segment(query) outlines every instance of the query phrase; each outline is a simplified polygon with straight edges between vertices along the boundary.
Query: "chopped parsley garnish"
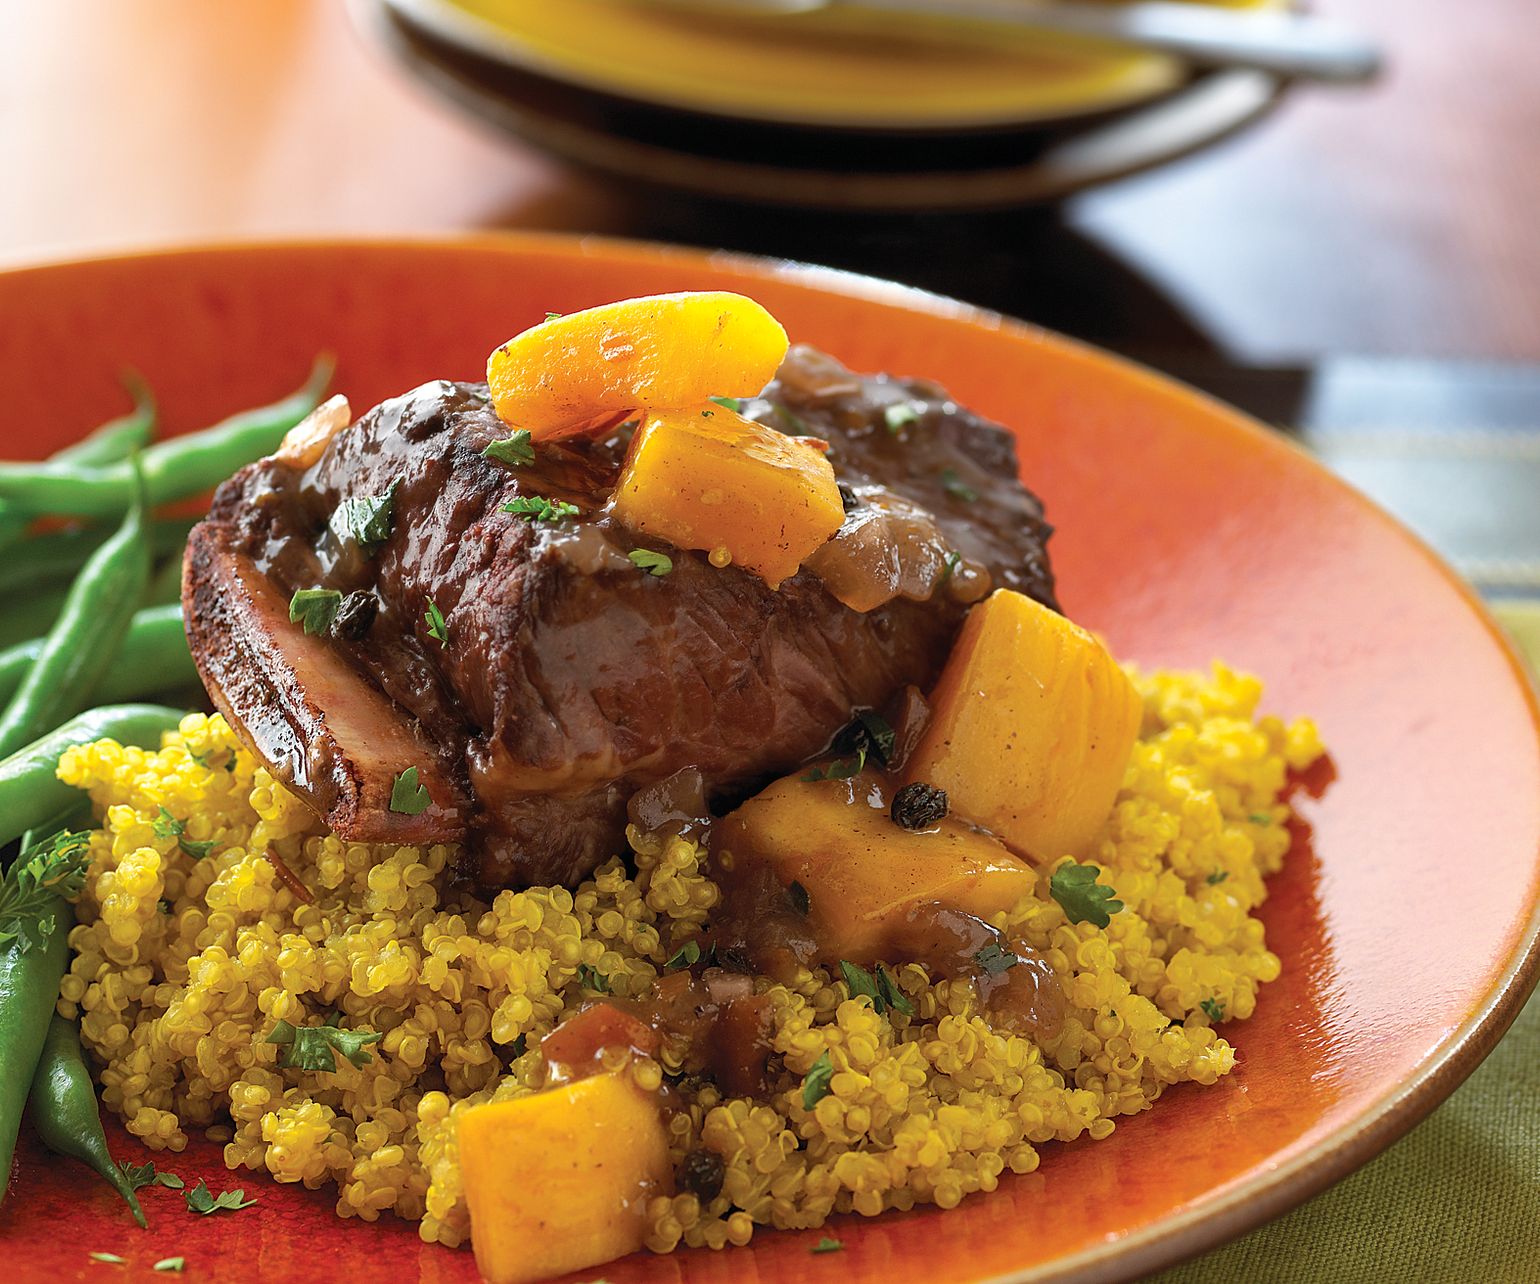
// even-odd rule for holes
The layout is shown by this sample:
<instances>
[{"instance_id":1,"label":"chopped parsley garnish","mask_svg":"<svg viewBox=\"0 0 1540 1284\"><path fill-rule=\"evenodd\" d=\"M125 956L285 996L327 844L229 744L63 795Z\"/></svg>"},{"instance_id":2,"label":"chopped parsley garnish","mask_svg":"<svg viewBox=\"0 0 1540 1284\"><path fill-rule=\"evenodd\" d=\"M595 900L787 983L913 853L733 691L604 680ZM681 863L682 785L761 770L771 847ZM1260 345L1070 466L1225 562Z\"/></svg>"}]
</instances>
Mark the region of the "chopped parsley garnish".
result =
<instances>
[{"instance_id":1,"label":"chopped parsley garnish","mask_svg":"<svg viewBox=\"0 0 1540 1284\"><path fill-rule=\"evenodd\" d=\"M811 1111L821 1099L828 1095L831 1090L831 1081L835 1071L829 1051L825 1050L813 1064L804 1079L802 1090L802 1103L805 1110Z\"/></svg>"},{"instance_id":2,"label":"chopped parsley garnish","mask_svg":"<svg viewBox=\"0 0 1540 1284\"><path fill-rule=\"evenodd\" d=\"M711 396L708 400L722 407L737 413L741 413L745 405L744 399L734 397L718 396Z\"/></svg>"},{"instance_id":3,"label":"chopped parsley garnish","mask_svg":"<svg viewBox=\"0 0 1540 1284\"><path fill-rule=\"evenodd\" d=\"M523 466L533 463L535 457L530 430L520 429L512 433L509 437L492 442L481 452L483 457L513 466Z\"/></svg>"},{"instance_id":4,"label":"chopped parsley garnish","mask_svg":"<svg viewBox=\"0 0 1540 1284\"><path fill-rule=\"evenodd\" d=\"M628 553L628 558L634 565L656 577L667 576L673 569L673 561L668 555L652 550L638 548Z\"/></svg>"},{"instance_id":5,"label":"chopped parsley garnish","mask_svg":"<svg viewBox=\"0 0 1540 1284\"><path fill-rule=\"evenodd\" d=\"M1269 826L1274 823L1273 818L1270 814L1262 813L1253 813L1248 817L1252 823L1261 826Z\"/></svg>"},{"instance_id":6,"label":"chopped parsley garnish","mask_svg":"<svg viewBox=\"0 0 1540 1284\"><path fill-rule=\"evenodd\" d=\"M805 916L809 914L811 906L810 894L805 886L798 880L793 880L787 889L788 898L794 910L799 914Z\"/></svg>"},{"instance_id":7,"label":"chopped parsley garnish","mask_svg":"<svg viewBox=\"0 0 1540 1284\"><path fill-rule=\"evenodd\" d=\"M194 840L179 836L178 843L179 849L196 861L206 858L219 844L218 840Z\"/></svg>"},{"instance_id":8,"label":"chopped parsley garnish","mask_svg":"<svg viewBox=\"0 0 1540 1284\"><path fill-rule=\"evenodd\" d=\"M579 510L576 505L560 500L552 500L543 496L520 496L502 506L502 511L524 517L534 523L555 524L577 514Z\"/></svg>"},{"instance_id":9,"label":"chopped parsley garnish","mask_svg":"<svg viewBox=\"0 0 1540 1284\"><path fill-rule=\"evenodd\" d=\"M857 746L863 743L883 766L891 764L896 743L896 734L888 722L872 710L863 710L857 713L855 720L847 729L847 733L855 737Z\"/></svg>"},{"instance_id":10,"label":"chopped parsley garnish","mask_svg":"<svg viewBox=\"0 0 1540 1284\"><path fill-rule=\"evenodd\" d=\"M528 1049L528 1034L522 1031L512 1042L509 1046L509 1054L511 1058L516 1059L524 1055Z\"/></svg>"},{"instance_id":11,"label":"chopped parsley garnish","mask_svg":"<svg viewBox=\"0 0 1540 1284\"><path fill-rule=\"evenodd\" d=\"M371 554L381 545L389 539L393 529L394 497L399 481L393 481L383 495L345 499L337 507L327 525L340 542L353 541L365 554Z\"/></svg>"},{"instance_id":12,"label":"chopped parsley garnish","mask_svg":"<svg viewBox=\"0 0 1540 1284\"><path fill-rule=\"evenodd\" d=\"M1110 917L1124 909L1123 903L1115 898L1114 889L1097 881L1101 870L1095 865L1083 865L1070 861L1055 870L1050 880L1050 893L1063 909L1069 922L1073 924L1088 921L1098 928L1106 928L1110 922Z\"/></svg>"},{"instance_id":13,"label":"chopped parsley garnish","mask_svg":"<svg viewBox=\"0 0 1540 1284\"><path fill-rule=\"evenodd\" d=\"M955 574L962 561L961 555L954 551L950 551L943 557L944 569L940 582L944 583Z\"/></svg>"},{"instance_id":14,"label":"chopped parsley garnish","mask_svg":"<svg viewBox=\"0 0 1540 1284\"><path fill-rule=\"evenodd\" d=\"M974 954L974 960L988 975L1000 975L1020 962L1019 957L1013 952L1004 948L998 941L991 941Z\"/></svg>"},{"instance_id":15,"label":"chopped parsley garnish","mask_svg":"<svg viewBox=\"0 0 1540 1284\"><path fill-rule=\"evenodd\" d=\"M611 993L611 984L609 978L588 964L580 964L577 970L577 981L585 988L600 993Z\"/></svg>"},{"instance_id":16,"label":"chopped parsley garnish","mask_svg":"<svg viewBox=\"0 0 1540 1284\"><path fill-rule=\"evenodd\" d=\"M852 758L835 760L823 768L813 768L800 778L803 782L814 782L828 780L844 780L855 776L863 770L866 762L867 747L863 744Z\"/></svg>"},{"instance_id":17,"label":"chopped parsley garnish","mask_svg":"<svg viewBox=\"0 0 1540 1284\"><path fill-rule=\"evenodd\" d=\"M700 411L700 417L710 418L714 416L714 411L708 410L704 410Z\"/></svg>"},{"instance_id":18,"label":"chopped parsley garnish","mask_svg":"<svg viewBox=\"0 0 1540 1284\"><path fill-rule=\"evenodd\" d=\"M919 411L913 403L901 402L886 407L882 415L888 432L896 435L904 428L917 422L919 418Z\"/></svg>"},{"instance_id":19,"label":"chopped parsley garnish","mask_svg":"<svg viewBox=\"0 0 1540 1284\"><path fill-rule=\"evenodd\" d=\"M264 1042L284 1046L277 1063L282 1067L305 1071L336 1073L336 1053L340 1053L356 1067L361 1068L369 1063L371 1056L366 1045L380 1042L381 1033L367 1030L347 1030L340 1028L341 1013L337 1012L321 1026L296 1026L285 1020L278 1020Z\"/></svg>"},{"instance_id":20,"label":"chopped parsley garnish","mask_svg":"<svg viewBox=\"0 0 1540 1284\"><path fill-rule=\"evenodd\" d=\"M152 822L152 831L158 838L177 838L185 831L185 823L172 815L167 808L162 805L158 809L159 814L157 819Z\"/></svg>"},{"instance_id":21,"label":"chopped parsley garnish","mask_svg":"<svg viewBox=\"0 0 1540 1284\"><path fill-rule=\"evenodd\" d=\"M115 1254L108 1252L90 1252L88 1255L91 1260L98 1262L109 1264L126 1264L127 1259Z\"/></svg>"},{"instance_id":22,"label":"chopped parsley garnish","mask_svg":"<svg viewBox=\"0 0 1540 1284\"><path fill-rule=\"evenodd\" d=\"M419 770L414 766L403 771L394 779L389 806L390 811L407 815L419 815L430 805L431 799L426 787L419 784Z\"/></svg>"},{"instance_id":23,"label":"chopped parsley garnish","mask_svg":"<svg viewBox=\"0 0 1540 1284\"><path fill-rule=\"evenodd\" d=\"M309 635L322 635L331 627L343 599L340 591L331 589L312 588L297 590L292 596L289 609L290 622L302 624L305 633Z\"/></svg>"},{"instance_id":24,"label":"chopped parsley garnish","mask_svg":"<svg viewBox=\"0 0 1540 1284\"><path fill-rule=\"evenodd\" d=\"M941 470L940 477L944 488L949 495L965 502L972 503L979 499L979 493L966 483L962 479L955 469L948 467Z\"/></svg>"},{"instance_id":25,"label":"chopped parsley garnish","mask_svg":"<svg viewBox=\"0 0 1540 1284\"><path fill-rule=\"evenodd\" d=\"M563 318L564 313L547 311L545 314L545 320L550 321Z\"/></svg>"},{"instance_id":26,"label":"chopped parsley garnish","mask_svg":"<svg viewBox=\"0 0 1540 1284\"><path fill-rule=\"evenodd\" d=\"M692 966L700 960L701 952L698 942L692 940L684 943L665 963L665 967L671 969L684 968Z\"/></svg>"},{"instance_id":27,"label":"chopped parsley garnish","mask_svg":"<svg viewBox=\"0 0 1540 1284\"><path fill-rule=\"evenodd\" d=\"M1212 872L1207 876L1206 881L1208 885L1213 886L1223 883L1229 876L1229 870L1221 870Z\"/></svg>"},{"instance_id":28,"label":"chopped parsley garnish","mask_svg":"<svg viewBox=\"0 0 1540 1284\"><path fill-rule=\"evenodd\" d=\"M200 1179L197 1185L186 1191L185 1198L188 1211L206 1216L222 1210L235 1211L251 1206L256 1203L256 1199L246 1200L244 1190L239 1188L223 1192L216 1196L209 1189L205 1181Z\"/></svg>"},{"instance_id":29,"label":"chopped parsley garnish","mask_svg":"<svg viewBox=\"0 0 1540 1284\"><path fill-rule=\"evenodd\" d=\"M842 1241L824 1235L809 1251L814 1254L823 1254L841 1251L844 1247Z\"/></svg>"},{"instance_id":30,"label":"chopped parsley garnish","mask_svg":"<svg viewBox=\"0 0 1540 1284\"><path fill-rule=\"evenodd\" d=\"M891 1009L907 1015L913 1015L913 1005L899 988L895 980L883 965L878 965L874 974L857 965L841 959L839 966L852 998L863 997L869 998L875 1011L880 1015Z\"/></svg>"},{"instance_id":31,"label":"chopped parsley garnish","mask_svg":"<svg viewBox=\"0 0 1540 1284\"><path fill-rule=\"evenodd\" d=\"M428 626L429 635L443 646L447 647L448 639L447 622L443 614L434 602L430 599L424 614L424 618Z\"/></svg>"},{"instance_id":32,"label":"chopped parsley garnish","mask_svg":"<svg viewBox=\"0 0 1540 1284\"><path fill-rule=\"evenodd\" d=\"M64 831L20 853L0 881L0 947L15 941L18 952L43 947L57 926L57 898L72 899L82 891L88 859L88 835L83 832Z\"/></svg>"},{"instance_id":33,"label":"chopped parsley garnish","mask_svg":"<svg viewBox=\"0 0 1540 1284\"><path fill-rule=\"evenodd\" d=\"M1212 998L1205 998L1200 1003L1200 1008L1212 1023L1218 1023L1223 1021L1225 1008L1223 1001Z\"/></svg>"},{"instance_id":34,"label":"chopped parsley garnish","mask_svg":"<svg viewBox=\"0 0 1540 1284\"><path fill-rule=\"evenodd\" d=\"M162 1185L168 1190L186 1190L186 1183L174 1173L157 1173L155 1161L150 1161L145 1164L129 1164L128 1159L119 1159L118 1167L128 1181L128 1190L143 1190L148 1185Z\"/></svg>"},{"instance_id":35,"label":"chopped parsley garnish","mask_svg":"<svg viewBox=\"0 0 1540 1284\"><path fill-rule=\"evenodd\" d=\"M164 915L170 915L173 911L173 905L171 901L163 898L158 901L157 906L158 911Z\"/></svg>"},{"instance_id":36,"label":"chopped parsley garnish","mask_svg":"<svg viewBox=\"0 0 1540 1284\"><path fill-rule=\"evenodd\" d=\"M169 1273L181 1273L185 1270L186 1260L184 1256L174 1256L158 1260L151 1269L156 1272Z\"/></svg>"}]
</instances>

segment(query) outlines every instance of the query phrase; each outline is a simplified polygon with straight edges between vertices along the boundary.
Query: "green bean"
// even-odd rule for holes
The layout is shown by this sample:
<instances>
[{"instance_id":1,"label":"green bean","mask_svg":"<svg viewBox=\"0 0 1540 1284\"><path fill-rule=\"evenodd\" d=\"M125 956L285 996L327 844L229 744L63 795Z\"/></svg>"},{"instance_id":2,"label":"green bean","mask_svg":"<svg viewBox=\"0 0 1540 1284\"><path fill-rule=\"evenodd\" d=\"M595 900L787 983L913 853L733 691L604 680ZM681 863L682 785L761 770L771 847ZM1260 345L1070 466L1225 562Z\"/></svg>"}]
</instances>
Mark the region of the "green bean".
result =
<instances>
[{"instance_id":1,"label":"green bean","mask_svg":"<svg viewBox=\"0 0 1540 1284\"><path fill-rule=\"evenodd\" d=\"M41 631L50 630L68 598L68 582L45 588L32 589L16 595L12 600L11 609L0 611L0 647L7 647L31 640Z\"/></svg>"},{"instance_id":2,"label":"green bean","mask_svg":"<svg viewBox=\"0 0 1540 1284\"><path fill-rule=\"evenodd\" d=\"M148 445L156 426L156 404L148 386L135 374L128 372L123 379L134 400L134 409L127 414L103 424L79 441L56 452L51 458L51 463L98 467L116 463ZM30 515L0 508L0 549L24 535Z\"/></svg>"},{"instance_id":3,"label":"green bean","mask_svg":"<svg viewBox=\"0 0 1540 1284\"><path fill-rule=\"evenodd\" d=\"M103 1131L95 1087L83 1057L77 1024L55 1014L50 1023L31 1083L27 1107L34 1127L46 1147L58 1154L80 1160L107 1180L127 1203L141 1229L148 1226L138 1200L123 1171L113 1162Z\"/></svg>"},{"instance_id":4,"label":"green bean","mask_svg":"<svg viewBox=\"0 0 1540 1284\"><path fill-rule=\"evenodd\" d=\"M117 654L102 677L96 698L104 704L136 699L198 682L198 675L185 639L180 605L171 604L141 609L135 614ZM45 639L34 639L0 651L0 702L10 699L43 647Z\"/></svg>"},{"instance_id":5,"label":"green bean","mask_svg":"<svg viewBox=\"0 0 1540 1284\"><path fill-rule=\"evenodd\" d=\"M56 1004L69 953L67 934L74 921L69 903L55 896L50 908L41 912L40 919L50 925L44 944L22 949L19 939L0 948L0 1173L9 1174L23 1109ZM0 1182L0 1201L4 1195L4 1184Z\"/></svg>"},{"instance_id":6,"label":"green bean","mask_svg":"<svg viewBox=\"0 0 1540 1284\"><path fill-rule=\"evenodd\" d=\"M68 712L89 700L121 644L149 579L150 557L146 534L147 498L136 460L134 474L139 484L138 496L118 532L93 554L74 581L60 616L50 631L37 658L0 717L0 754L8 754L56 726Z\"/></svg>"},{"instance_id":7,"label":"green bean","mask_svg":"<svg viewBox=\"0 0 1540 1284\"><path fill-rule=\"evenodd\" d=\"M58 762L67 748L105 738L149 748L158 748L164 732L175 730L186 711L159 705L127 704L98 707L81 715L0 762L0 847L42 824L83 797L78 790L56 779Z\"/></svg>"},{"instance_id":8,"label":"green bean","mask_svg":"<svg viewBox=\"0 0 1540 1284\"><path fill-rule=\"evenodd\" d=\"M13 552L0 559L0 603L9 603L14 596L28 588L76 574L93 552L111 537L111 528L98 526L54 531L28 538ZM176 555L178 562L187 537L197 518L162 518L150 523L149 536L152 554L158 558Z\"/></svg>"},{"instance_id":9,"label":"green bean","mask_svg":"<svg viewBox=\"0 0 1540 1284\"><path fill-rule=\"evenodd\" d=\"M331 377L332 361L327 357L318 359L304 388L277 403L240 413L202 432L164 440L144 450L141 458L152 506L202 493L227 478L234 470L276 449L286 432L314 408ZM133 469L125 462L94 468L52 461L43 463L0 463L0 502L32 515L69 515L101 517L122 513L134 499Z\"/></svg>"}]
</instances>

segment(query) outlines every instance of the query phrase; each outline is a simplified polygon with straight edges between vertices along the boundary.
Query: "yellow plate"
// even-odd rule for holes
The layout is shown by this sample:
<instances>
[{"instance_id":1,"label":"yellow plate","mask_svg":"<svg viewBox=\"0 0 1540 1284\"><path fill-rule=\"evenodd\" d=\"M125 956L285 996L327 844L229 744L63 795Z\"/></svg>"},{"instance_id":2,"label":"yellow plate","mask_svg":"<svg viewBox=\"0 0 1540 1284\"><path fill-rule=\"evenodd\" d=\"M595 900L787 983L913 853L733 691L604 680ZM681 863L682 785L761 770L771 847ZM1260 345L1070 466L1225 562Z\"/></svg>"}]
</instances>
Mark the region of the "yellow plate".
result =
<instances>
[{"instance_id":1,"label":"yellow plate","mask_svg":"<svg viewBox=\"0 0 1540 1284\"><path fill-rule=\"evenodd\" d=\"M1015 125L1062 119L1131 105L1172 89L1185 77L1182 63L1166 56L1123 52L1086 41L949 24L940 38L917 20L839 11L767 18L707 15L638 0L390 0L394 6L442 35L480 54L603 92L696 111L775 122L854 127L945 128ZM1239 8L1280 7L1287 0L1199 0Z\"/></svg>"}]
</instances>

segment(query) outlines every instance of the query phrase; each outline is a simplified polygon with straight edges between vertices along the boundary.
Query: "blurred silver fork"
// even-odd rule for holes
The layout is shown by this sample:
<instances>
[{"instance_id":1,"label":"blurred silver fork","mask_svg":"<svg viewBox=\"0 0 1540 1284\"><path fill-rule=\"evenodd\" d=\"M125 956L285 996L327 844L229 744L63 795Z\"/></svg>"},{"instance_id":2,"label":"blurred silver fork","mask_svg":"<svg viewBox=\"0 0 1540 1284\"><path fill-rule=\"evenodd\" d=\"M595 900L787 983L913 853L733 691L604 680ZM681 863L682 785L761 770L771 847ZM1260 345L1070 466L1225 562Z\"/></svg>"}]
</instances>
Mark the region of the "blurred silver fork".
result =
<instances>
[{"instance_id":1,"label":"blurred silver fork","mask_svg":"<svg viewBox=\"0 0 1540 1284\"><path fill-rule=\"evenodd\" d=\"M1284 10L1243 10L1167 0L1136 0L1132 3L1023 3L1019 0L644 0L648 3L721 14L790 15L838 9L992 24L1092 38L1174 55L1201 66L1254 68L1282 76L1340 83L1361 83L1375 78L1381 67L1380 51L1370 40L1355 31L1308 14Z\"/></svg>"}]
</instances>

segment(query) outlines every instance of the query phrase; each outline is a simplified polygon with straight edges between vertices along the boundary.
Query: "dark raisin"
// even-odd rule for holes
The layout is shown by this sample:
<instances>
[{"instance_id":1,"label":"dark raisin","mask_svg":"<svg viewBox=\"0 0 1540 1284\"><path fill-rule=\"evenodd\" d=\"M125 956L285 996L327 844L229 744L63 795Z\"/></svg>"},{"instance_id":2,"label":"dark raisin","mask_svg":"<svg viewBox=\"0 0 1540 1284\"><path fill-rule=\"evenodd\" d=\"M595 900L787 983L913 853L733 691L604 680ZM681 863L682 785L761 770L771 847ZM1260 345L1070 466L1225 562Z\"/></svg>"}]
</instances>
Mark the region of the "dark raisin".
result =
<instances>
[{"instance_id":1,"label":"dark raisin","mask_svg":"<svg viewBox=\"0 0 1540 1284\"><path fill-rule=\"evenodd\" d=\"M894 822L906 830L917 831L931 826L946 816L948 809L948 799L945 791L922 782L914 782L899 789L892 799L890 814Z\"/></svg>"},{"instance_id":2,"label":"dark raisin","mask_svg":"<svg viewBox=\"0 0 1540 1284\"><path fill-rule=\"evenodd\" d=\"M379 601L372 593L365 591L356 591L344 596L332 625L332 633L336 638L346 641L359 641L368 633L378 613Z\"/></svg>"},{"instance_id":3,"label":"dark raisin","mask_svg":"<svg viewBox=\"0 0 1540 1284\"><path fill-rule=\"evenodd\" d=\"M737 947L729 947L715 951L717 965L730 972L753 975L754 969L746 951Z\"/></svg>"},{"instance_id":4,"label":"dark raisin","mask_svg":"<svg viewBox=\"0 0 1540 1284\"><path fill-rule=\"evenodd\" d=\"M719 1194L725 1177L725 1163L715 1151L702 1147L688 1152L681 1164L680 1177L683 1187L704 1202L709 1202Z\"/></svg>"},{"instance_id":5,"label":"dark raisin","mask_svg":"<svg viewBox=\"0 0 1540 1284\"><path fill-rule=\"evenodd\" d=\"M810 912L810 896L804 885L798 881L793 881L787 889L788 896L794 910L799 914L805 916Z\"/></svg>"}]
</instances>

